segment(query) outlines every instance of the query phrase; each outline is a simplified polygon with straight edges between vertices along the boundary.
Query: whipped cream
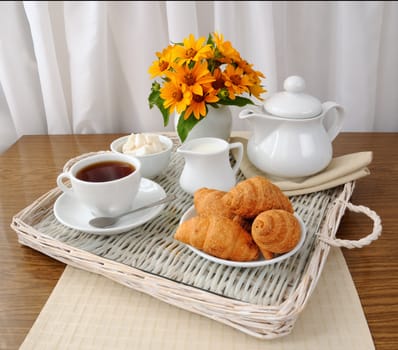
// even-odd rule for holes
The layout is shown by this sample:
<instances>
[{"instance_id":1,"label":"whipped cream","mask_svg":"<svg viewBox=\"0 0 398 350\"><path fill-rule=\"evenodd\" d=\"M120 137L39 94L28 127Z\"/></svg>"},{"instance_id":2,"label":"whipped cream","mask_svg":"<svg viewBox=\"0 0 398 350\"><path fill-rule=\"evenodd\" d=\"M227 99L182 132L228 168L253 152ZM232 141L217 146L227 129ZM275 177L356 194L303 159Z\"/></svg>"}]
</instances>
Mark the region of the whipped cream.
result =
<instances>
[{"instance_id":1,"label":"whipped cream","mask_svg":"<svg viewBox=\"0 0 398 350\"><path fill-rule=\"evenodd\" d=\"M123 145L122 150L123 153L138 156L142 156L161 152L165 150L166 146L160 141L160 137L158 135L149 133L135 134L133 133L128 137L127 142Z\"/></svg>"}]
</instances>

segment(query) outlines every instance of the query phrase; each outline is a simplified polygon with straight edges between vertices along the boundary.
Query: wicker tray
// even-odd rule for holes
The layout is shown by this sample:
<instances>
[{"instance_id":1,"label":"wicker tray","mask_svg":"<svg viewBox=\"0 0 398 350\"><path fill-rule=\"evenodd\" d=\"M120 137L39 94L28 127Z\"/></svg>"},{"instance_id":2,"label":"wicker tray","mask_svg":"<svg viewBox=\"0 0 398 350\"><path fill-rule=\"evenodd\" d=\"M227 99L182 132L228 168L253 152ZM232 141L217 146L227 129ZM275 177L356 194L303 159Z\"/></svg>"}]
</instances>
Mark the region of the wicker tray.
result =
<instances>
[{"instance_id":1,"label":"wicker tray","mask_svg":"<svg viewBox=\"0 0 398 350\"><path fill-rule=\"evenodd\" d=\"M276 338L290 333L299 314L303 310L315 287L321 273L331 245L351 248L364 246L377 239L381 231L380 219L376 213L365 207L352 205L349 201L354 189L354 182L328 190L305 195L290 197L296 213L300 215L307 227L307 237L301 249L291 257L274 265L252 268L242 268L220 265L200 257L183 244L172 238L182 215L192 204L192 196L183 192L178 183L184 162L179 153L173 152L170 165L165 174L155 179L166 191L177 195L177 200L167 205L160 215L144 225L118 235L102 236L85 233L64 226L57 221L53 213L53 206L61 191L55 187L13 217L11 227L16 231L20 243L30 247L64 263L105 276L121 284L148 294L165 302L223 323L252 336L264 339ZM359 241L336 240L335 235L346 208L369 216L374 222L373 232ZM88 153L70 160L63 169L68 169L75 161L92 153ZM239 180L244 179L243 175L239 173Z\"/></svg>"}]
</instances>

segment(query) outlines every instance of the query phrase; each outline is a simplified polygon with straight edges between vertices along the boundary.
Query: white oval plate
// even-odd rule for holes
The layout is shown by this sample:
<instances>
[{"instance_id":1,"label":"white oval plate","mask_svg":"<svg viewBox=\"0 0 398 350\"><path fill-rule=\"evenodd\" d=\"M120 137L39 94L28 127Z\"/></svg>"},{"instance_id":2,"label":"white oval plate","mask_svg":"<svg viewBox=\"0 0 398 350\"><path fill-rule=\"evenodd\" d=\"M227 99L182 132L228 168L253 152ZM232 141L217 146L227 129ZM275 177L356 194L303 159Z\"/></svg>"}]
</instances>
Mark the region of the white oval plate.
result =
<instances>
[{"instance_id":1,"label":"white oval plate","mask_svg":"<svg viewBox=\"0 0 398 350\"><path fill-rule=\"evenodd\" d=\"M255 267L264 266L277 263L286 259L295 254L302 246L305 240L306 236L306 228L301 218L295 213L294 215L298 220L300 224L301 230L301 235L300 239L298 243L294 249L284 254L278 256L272 259L265 260L261 254L259 259L255 261L243 262L233 261L222 259L209 255L202 251L187 244L188 247L194 252L200 256L213 262L229 266L236 267ZM194 206L191 206L183 215L180 220L180 224L197 215Z\"/></svg>"},{"instance_id":2,"label":"white oval plate","mask_svg":"<svg viewBox=\"0 0 398 350\"><path fill-rule=\"evenodd\" d=\"M147 222L159 214L165 206L165 204L143 210L120 218L114 226L101 229L93 227L87 222L94 217L91 212L83 204L76 200L73 196L64 193L57 198L54 207L54 214L59 222L68 227L84 232L100 235L110 235L122 233ZM157 183L146 178L141 178L140 187L132 209L143 206L166 197L164 189Z\"/></svg>"}]
</instances>

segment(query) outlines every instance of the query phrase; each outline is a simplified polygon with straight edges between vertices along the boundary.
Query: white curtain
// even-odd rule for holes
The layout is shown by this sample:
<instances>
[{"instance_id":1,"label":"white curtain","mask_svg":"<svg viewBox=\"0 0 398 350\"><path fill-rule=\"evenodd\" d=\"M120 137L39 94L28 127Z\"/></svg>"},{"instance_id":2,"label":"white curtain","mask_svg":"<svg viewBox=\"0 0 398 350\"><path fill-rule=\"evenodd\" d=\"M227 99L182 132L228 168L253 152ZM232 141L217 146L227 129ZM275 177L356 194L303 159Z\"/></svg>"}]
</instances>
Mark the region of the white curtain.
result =
<instances>
[{"instance_id":1,"label":"white curtain","mask_svg":"<svg viewBox=\"0 0 398 350\"><path fill-rule=\"evenodd\" d=\"M192 1L188 2L170 1L131 2L103 1L4 2L0 2L0 152L7 148L21 136L27 134L120 133L172 130L172 121L166 129L158 109L149 109L147 100L152 82L147 69L156 58L155 53L160 51L172 41L181 41L191 33L197 36L207 36L209 32L218 31L240 51L241 55L267 76L263 83L268 91L264 98L282 89L284 79L290 75L301 75L306 79L308 93L323 101L333 100L345 107L346 115L343 131L398 131L398 2L354 2L334 1L320 2ZM245 122L234 117L233 129L238 130L248 129ZM240 112L232 107L235 116Z\"/></svg>"}]
</instances>

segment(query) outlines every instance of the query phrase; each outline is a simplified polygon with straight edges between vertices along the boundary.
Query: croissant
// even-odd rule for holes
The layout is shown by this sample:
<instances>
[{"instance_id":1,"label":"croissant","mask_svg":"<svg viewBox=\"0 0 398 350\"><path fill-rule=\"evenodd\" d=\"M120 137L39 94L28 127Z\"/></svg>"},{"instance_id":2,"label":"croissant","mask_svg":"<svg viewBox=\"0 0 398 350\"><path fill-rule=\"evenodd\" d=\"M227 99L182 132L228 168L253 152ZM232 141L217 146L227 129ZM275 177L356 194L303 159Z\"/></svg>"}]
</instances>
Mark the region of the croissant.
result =
<instances>
[{"instance_id":1,"label":"croissant","mask_svg":"<svg viewBox=\"0 0 398 350\"><path fill-rule=\"evenodd\" d=\"M260 213L254 220L252 226L252 235L253 239L261 251L276 253L285 253L293 249L299 241L301 236L301 228L298 219L291 213L284 210L274 209Z\"/></svg>"},{"instance_id":2,"label":"croissant","mask_svg":"<svg viewBox=\"0 0 398 350\"><path fill-rule=\"evenodd\" d=\"M214 215L223 216L228 218L236 222L242 226L246 224L243 219L243 218L233 213L230 208L223 203L222 198L226 192L220 190L203 187L195 191L193 199L195 209L198 215Z\"/></svg>"},{"instance_id":3,"label":"croissant","mask_svg":"<svg viewBox=\"0 0 398 350\"><path fill-rule=\"evenodd\" d=\"M210 255L223 259L235 261L248 261L257 260L259 255L259 249L248 232L243 229L240 225L228 218L214 215L207 215L205 216L197 216L193 217L179 225L174 235L175 239L192 246Z\"/></svg>"},{"instance_id":4,"label":"croissant","mask_svg":"<svg viewBox=\"0 0 398 350\"><path fill-rule=\"evenodd\" d=\"M265 178L260 176L255 176L242 181L237 184L222 197L222 200L225 206L229 207L232 212L245 218L254 218L261 212L272 209L281 209L293 213L293 207L288 197L275 185Z\"/></svg>"}]
</instances>

